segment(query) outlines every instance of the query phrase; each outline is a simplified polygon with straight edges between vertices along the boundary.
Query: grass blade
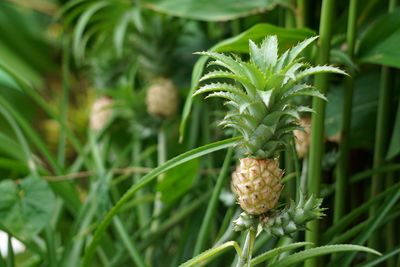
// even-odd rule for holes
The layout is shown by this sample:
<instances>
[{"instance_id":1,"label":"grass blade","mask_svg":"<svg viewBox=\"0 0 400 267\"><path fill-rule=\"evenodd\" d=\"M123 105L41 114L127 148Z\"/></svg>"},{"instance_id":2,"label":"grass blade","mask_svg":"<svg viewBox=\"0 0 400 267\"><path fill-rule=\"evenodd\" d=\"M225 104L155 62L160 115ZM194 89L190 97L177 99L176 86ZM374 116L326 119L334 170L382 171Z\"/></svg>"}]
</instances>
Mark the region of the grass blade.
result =
<instances>
[{"instance_id":1,"label":"grass blade","mask_svg":"<svg viewBox=\"0 0 400 267\"><path fill-rule=\"evenodd\" d=\"M129 201L136 192L152 181L159 175L164 172L188 161L192 159L197 158L210 153L233 146L241 139L236 137L203 146L189 151L169 160L164 164L154 169L146 175L130 188L120 199L106 215L98 227L91 242L88 247L83 260L83 266L87 267L91 265L91 261L96 248L112 219L126 202Z\"/></svg>"}]
</instances>

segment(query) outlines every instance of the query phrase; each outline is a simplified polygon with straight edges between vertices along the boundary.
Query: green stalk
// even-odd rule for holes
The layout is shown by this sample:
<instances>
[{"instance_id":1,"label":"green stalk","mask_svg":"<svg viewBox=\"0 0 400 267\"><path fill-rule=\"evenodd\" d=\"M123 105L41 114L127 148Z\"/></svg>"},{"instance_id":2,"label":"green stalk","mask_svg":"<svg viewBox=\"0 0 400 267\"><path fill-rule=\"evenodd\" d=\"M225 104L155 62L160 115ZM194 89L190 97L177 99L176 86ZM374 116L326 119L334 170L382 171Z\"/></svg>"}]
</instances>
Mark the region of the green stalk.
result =
<instances>
[{"instance_id":1,"label":"green stalk","mask_svg":"<svg viewBox=\"0 0 400 267\"><path fill-rule=\"evenodd\" d=\"M69 76L69 51L68 46L69 44L68 39L64 36L63 44L62 67L62 94L60 106L61 107L60 116L60 121L61 119L66 126L67 123L68 110L69 82L68 83ZM65 131L60 131L59 138L58 149L58 153L57 158L60 165L62 168L65 164L66 150L66 135Z\"/></svg>"},{"instance_id":2,"label":"green stalk","mask_svg":"<svg viewBox=\"0 0 400 267\"><path fill-rule=\"evenodd\" d=\"M124 225L118 217L117 216L113 218L113 223L116 229L118 234L125 246L130 256L134 262L136 266L141 267L145 267L146 265L134 243L133 243L126 230Z\"/></svg>"},{"instance_id":3,"label":"green stalk","mask_svg":"<svg viewBox=\"0 0 400 267\"><path fill-rule=\"evenodd\" d=\"M347 192L346 190L348 182L348 170L350 134L353 96L354 79L347 76L346 81L345 96L343 105L341 141L339 148L339 155L340 155L337 168L337 174L335 188L334 218L334 223L338 221L343 216L345 207ZM347 29L347 36L348 54L350 58L353 58L354 54L356 31L357 5L357 0L350 0L349 9L349 13Z\"/></svg>"},{"instance_id":4,"label":"green stalk","mask_svg":"<svg viewBox=\"0 0 400 267\"><path fill-rule=\"evenodd\" d=\"M390 251L393 250L396 244L396 230L398 223L397 225L395 221L390 221L386 226L386 251ZM386 188L391 188L395 183L395 172L391 172L386 175ZM395 259L394 257L390 257L388 260L387 266L390 267L394 267L396 266ZM398 105L398 110L397 114L400 114L400 99ZM395 162L392 159L390 163L391 163Z\"/></svg>"},{"instance_id":5,"label":"green stalk","mask_svg":"<svg viewBox=\"0 0 400 267\"><path fill-rule=\"evenodd\" d=\"M295 17L292 11L293 10L287 9L289 8L284 8L284 15L285 23L284 21L285 28L294 28L296 25Z\"/></svg>"},{"instance_id":6,"label":"green stalk","mask_svg":"<svg viewBox=\"0 0 400 267\"><path fill-rule=\"evenodd\" d=\"M239 260L236 266L237 267L248 267L252 266L250 264L252 256L253 249L256 236L256 230L252 229L248 229L247 232L245 242L243 246L243 252L240 256Z\"/></svg>"},{"instance_id":7,"label":"green stalk","mask_svg":"<svg viewBox=\"0 0 400 267\"><path fill-rule=\"evenodd\" d=\"M0 267L6 267L6 262L2 255L1 254L0 252Z\"/></svg>"},{"instance_id":8,"label":"green stalk","mask_svg":"<svg viewBox=\"0 0 400 267\"><path fill-rule=\"evenodd\" d=\"M167 149L166 136L164 126L166 125L162 125L159 130L158 135L158 144L157 142L158 150L158 167L164 164L166 160L167 156ZM150 233L153 233L157 231L159 227L159 217L161 213L162 209L161 193L158 191L156 191L155 196L153 208L153 213L152 215L153 219L151 223L150 229ZM148 263L152 263L152 258L154 247L150 247L147 251L146 255L146 259ZM163 180L165 174L160 174L157 179L157 184Z\"/></svg>"},{"instance_id":9,"label":"green stalk","mask_svg":"<svg viewBox=\"0 0 400 267\"><path fill-rule=\"evenodd\" d=\"M395 222L392 221L387 225L386 230L386 250L389 251L393 249L395 245L396 239L395 241L396 233L396 226ZM394 173L389 173L391 174L387 174L387 177L386 188L390 188L394 183ZM390 0L389 3L389 12L392 12L395 8L397 4L397 0ZM396 266L395 259L392 257L388 259L388 261L387 266L392 267ZM399 109L400 107L400 101L399 103Z\"/></svg>"},{"instance_id":10,"label":"green stalk","mask_svg":"<svg viewBox=\"0 0 400 267\"><path fill-rule=\"evenodd\" d=\"M49 224L45 229L45 236L47 249L48 265L50 267L56 267L57 265L57 257L55 244L54 239L54 233L51 226Z\"/></svg>"},{"instance_id":11,"label":"green stalk","mask_svg":"<svg viewBox=\"0 0 400 267\"><path fill-rule=\"evenodd\" d=\"M158 166L159 166L165 163L167 156L167 150L166 135L164 127L163 126L159 128L158 139ZM153 216L155 218L156 218L160 215L162 208L161 196L160 192L156 192L154 205ZM151 230L152 232L156 230L157 229L159 224L158 219L155 219L152 224L151 226ZM161 182L164 177L164 174L160 174L157 179L157 183Z\"/></svg>"},{"instance_id":12,"label":"green stalk","mask_svg":"<svg viewBox=\"0 0 400 267\"><path fill-rule=\"evenodd\" d=\"M233 148L229 148L227 153L221 170L219 175L206 211L198 236L195 246L193 256L200 254L204 248L207 239L211 228L211 224L215 215L218 203L218 198L222 189L225 180L228 174L231 160L233 152Z\"/></svg>"},{"instance_id":13,"label":"green stalk","mask_svg":"<svg viewBox=\"0 0 400 267\"><path fill-rule=\"evenodd\" d=\"M308 10L309 0L297 0L297 8L296 15L297 15L296 19L297 27L299 28L303 28L307 26L309 24L308 19L309 15L308 14Z\"/></svg>"},{"instance_id":14,"label":"green stalk","mask_svg":"<svg viewBox=\"0 0 400 267\"><path fill-rule=\"evenodd\" d=\"M288 202L291 200L289 199L294 199L296 198L297 188L297 180L295 179L291 179L287 184L288 192L286 201ZM289 151L285 151L284 154L284 163L285 161L284 168L286 172L286 173L290 173L294 172L294 164L293 160Z\"/></svg>"},{"instance_id":15,"label":"green stalk","mask_svg":"<svg viewBox=\"0 0 400 267\"><path fill-rule=\"evenodd\" d=\"M141 257L139 252L135 245L131 240L125 228L118 216L114 216L113 223L116 229L118 234L127 250L129 255L133 261L137 266L142 267L146 266L142 258ZM93 132L89 132L89 139L94 160L98 177L99 180L94 182L91 187L95 187L100 186L100 184L107 184L110 176L106 174L106 172L103 159L102 160L101 152L97 143L96 140L97 135ZM91 198L93 204L97 202L95 198Z\"/></svg>"},{"instance_id":16,"label":"green stalk","mask_svg":"<svg viewBox=\"0 0 400 267\"><path fill-rule=\"evenodd\" d=\"M376 124L375 140L373 164L373 168L378 168L383 164L388 142L387 142L389 134L388 132L389 124L389 117L391 96L390 95L392 74L390 68L382 65L381 74L381 81L379 93L377 121ZM371 183L371 198L375 197L381 190L383 185L382 183L383 175L373 175ZM369 240L369 246L372 248L377 248L379 245L379 237L378 233L374 233ZM392 12L396 5L397 0L390 0L388 9L389 13ZM374 217L377 213L378 205L373 205L370 210L370 217Z\"/></svg>"},{"instance_id":17,"label":"green stalk","mask_svg":"<svg viewBox=\"0 0 400 267\"><path fill-rule=\"evenodd\" d=\"M139 137L138 137L136 133L132 141L133 142L132 157L132 162L133 166L141 166L140 154L142 149L141 141ZM137 210L137 212L139 227L143 227L147 224L150 217L149 209L148 205L142 204L143 205L138 205ZM137 173L133 173L133 182L135 183L139 180L141 175ZM144 194L144 192L140 191L139 191L137 195L137 198L141 198Z\"/></svg>"},{"instance_id":18,"label":"green stalk","mask_svg":"<svg viewBox=\"0 0 400 267\"><path fill-rule=\"evenodd\" d=\"M12 244L12 237L9 233L8 235L7 242L8 249L7 258L7 267L14 267L15 265L15 256Z\"/></svg>"},{"instance_id":19,"label":"green stalk","mask_svg":"<svg viewBox=\"0 0 400 267\"><path fill-rule=\"evenodd\" d=\"M388 140L389 117L390 107L390 91L391 87L390 83L391 77L391 71L389 67L382 66L382 70L381 83L380 88L378 104L378 111L376 128L375 137L374 156L373 161L373 168L378 168L383 165L387 146L388 144L387 140ZM382 180L383 182L384 175L373 175L371 183L371 198L376 197L382 190L383 185ZM374 233L369 240L369 247L374 248L378 248L380 243L380 237L378 233ZM375 206L371 206L370 213L369 217L375 217L378 211L378 205L373 205Z\"/></svg>"},{"instance_id":20,"label":"green stalk","mask_svg":"<svg viewBox=\"0 0 400 267\"><path fill-rule=\"evenodd\" d=\"M322 165L321 160L323 156L324 146L324 127L325 101L318 98L313 98L313 109L316 111L312 115L311 139L309 161L308 194L313 194L318 198L320 194L321 175ZM318 50L317 60L317 64L324 65L329 62L332 19L334 15L335 0L325 0L322 2L320 28L320 46ZM315 220L307 224L308 231L306 233L306 241L318 245L319 241L319 220ZM319 89L322 94L326 93L328 86L328 74L320 74L315 77L315 86ZM308 267L317 267L317 260L313 258L306 261L305 266Z\"/></svg>"},{"instance_id":21,"label":"green stalk","mask_svg":"<svg viewBox=\"0 0 400 267\"><path fill-rule=\"evenodd\" d=\"M298 156L297 157L297 153L295 145L295 138L293 137L290 142L291 152L292 159L294 163L294 167L296 176L295 184L296 182L296 187L295 198L297 202L299 200L301 191L302 191L304 192L303 188L301 185L301 169ZM305 160L305 159L306 158L302 159Z\"/></svg>"}]
</instances>

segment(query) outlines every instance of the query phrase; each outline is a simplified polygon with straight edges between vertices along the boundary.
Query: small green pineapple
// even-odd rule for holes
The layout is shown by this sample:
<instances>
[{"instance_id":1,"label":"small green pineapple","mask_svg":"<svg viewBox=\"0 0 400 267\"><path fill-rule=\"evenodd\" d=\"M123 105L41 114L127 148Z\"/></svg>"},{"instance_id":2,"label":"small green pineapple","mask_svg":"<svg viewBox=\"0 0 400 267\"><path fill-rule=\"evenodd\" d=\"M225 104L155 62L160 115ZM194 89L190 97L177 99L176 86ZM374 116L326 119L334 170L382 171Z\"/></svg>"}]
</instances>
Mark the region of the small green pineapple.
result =
<instances>
[{"instance_id":1,"label":"small green pineapple","mask_svg":"<svg viewBox=\"0 0 400 267\"><path fill-rule=\"evenodd\" d=\"M302 51L314 41L317 37L307 39L281 54L278 54L278 41L277 36L267 36L259 46L250 40L249 45L250 61L243 61L239 58L214 52L204 52L198 53L214 59L208 64L213 66L214 70L206 74L201 78L201 82L212 79L227 80L228 82L215 81L201 86L195 93L195 95L207 93L209 97L219 97L226 100L225 104L229 107L229 111L220 124L225 127L231 127L238 131L243 137L237 147L242 157L238 166L232 175L232 188L242 209L251 215L259 215L264 214L276 207L282 188L281 180L283 173L278 164L278 153L286 148L293 135L293 131L301 128L298 124L301 112L312 112L311 108L296 105L291 100L298 96L313 96L326 99L316 88L304 82L305 78L313 74L330 72L331 73L346 74L341 70L332 66L311 66L299 56Z\"/></svg>"},{"instance_id":2,"label":"small green pineapple","mask_svg":"<svg viewBox=\"0 0 400 267\"><path fill-rule=\"evenodd\" d=\"M326 210L320 207L322 203L322 199L312 196L307 199L301 193L298 203L291 201L290 205L284 209L273 214L269 217L265 218L262 223L263 228L270 234L277 237L286 236L290 236L297 232L301 230L305 230L307 222L317 219L319 219L324 215L323 211Z\"/></svg>"}]
</instances>

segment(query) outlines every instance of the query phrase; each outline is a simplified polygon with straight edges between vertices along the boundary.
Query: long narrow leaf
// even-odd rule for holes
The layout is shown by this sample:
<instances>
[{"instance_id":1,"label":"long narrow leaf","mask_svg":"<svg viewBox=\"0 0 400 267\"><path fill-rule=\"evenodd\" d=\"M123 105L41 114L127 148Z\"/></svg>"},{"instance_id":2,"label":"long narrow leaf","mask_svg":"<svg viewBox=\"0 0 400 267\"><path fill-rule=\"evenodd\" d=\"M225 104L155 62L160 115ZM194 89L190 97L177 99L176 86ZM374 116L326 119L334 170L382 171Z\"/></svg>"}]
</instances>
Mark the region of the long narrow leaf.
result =
<instances>
[{"instance_id":1,"label":"long narrow leaf","mask_svg":"<svg viewBox=\"0 0 400 267\"><path fill-rule=\"evenodd\" d=\"M217 247L210 249L206 251L186 262L180 265L179 267L184 267L199 266L203 265L207 262L219 255L223 253L229 249L233 247L236 251L238 255L241 255L242 253L241 249L238 244L234 241L229 241Z\"/></svg>"},{"instance_id":2,"label":"long narrow leaf","mask_svg":"<svg viewBox=\"0 0 400 267\"><path fill-rule=\"evenodd\" d=\"M130 188L128 190L105 216L99 225L90 244L89 245L83 259L83 266L90 267L92 258L97 246L110 223L115 215L123 206L127 202L134 196L137 191L155 179L159 175L166 171L171 169L195 158L223 149L233 146L241 139L236 137L203 146L189 151L169 160L162 165L154 169L146 175Z\"/></svg>"},{"instance_id":3,"label":"long narrow leaf","mask_svg":"<svg viewBox=\"0 0 400 267\"><path fill-rule=\"evenodd\" d=\"M340 245L331 245L318 247L309 249L293 254L282 259L270 265L270 267L280 267L293 266L306 260L312 258L324 255L329 254L340 252L352 251L365 252L377 255L382 255L377 251L363 246L355 245L344 244Z\"/></svg>"},{"instance_id":4,"label":"long narrow leaf","mask_svg":"<svg viewBox=\"0 0 400 267\"><path fill-rule=\"evenodd\" d=\"M284 252L299 248L300 247L306 246L309 245L313 245L313 243L307 242L298 242L296 243L290 244L273 249L266 252L252 259L250 264L252 265L250 266L254 266L261 263L266 261L274 257L279 255Z\"/></svg>"}]
</instances>

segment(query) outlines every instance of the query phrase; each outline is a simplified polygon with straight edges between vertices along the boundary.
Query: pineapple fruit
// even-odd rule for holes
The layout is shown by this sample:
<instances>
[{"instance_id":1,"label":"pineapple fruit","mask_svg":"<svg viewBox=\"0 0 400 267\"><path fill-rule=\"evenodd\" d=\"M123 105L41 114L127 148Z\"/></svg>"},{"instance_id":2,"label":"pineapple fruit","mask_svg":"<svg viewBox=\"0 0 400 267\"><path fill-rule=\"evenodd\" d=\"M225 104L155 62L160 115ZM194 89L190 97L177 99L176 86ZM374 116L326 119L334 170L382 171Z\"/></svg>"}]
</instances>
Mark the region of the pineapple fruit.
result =
<instances>
[{"instance_id":1,"label":"pineapple fruit","mask_svg":"<svg viewBox=\"0 0 400 267\"><path fill-rule=\"evenodd\" d=\"M90 128L95 131L98 131L102 129L110 118L112 114L112 108L113 100L108 97L104 96L99 98L92 104L90 116Z\"/></svg>"},{"instance_id":2,"label":"pineapple fruit","mask_svg":"<svg viewBox=\"0 0 400 267\"><path fill-rule=\"evenodd\" d=\"M146 99L147 109L148 113L155 117L169 118L173 116L177 113L178 107L178 100L179 98L177 89L173 83L170 79L163 78L159 78L148 88L147 93Z\"/></svg>"},{"instance_id":3,"label":"pineapple fruit","mask_svg":"<svg viewBox=\"0 0 400 267\"><path fill-rule=\"evenodd\" d=\"M305 78L314 74L326 72L344 74L341 70L332 66L313 66L304 62L299 56L302 51L314 41L317 37L307 39L281 54L278 54L278 41L276 36L267 36L258 47L253 41L249 41L250 61L244 61L236 56L231 56L215 52L202 52L198 53L212 58L208 66L213 66L213 70L203 75L200 82L214 80L210 83L204 84L197 89L195 95L207 93L209 97L219 97L226 100L225 104L229 107L229 111L220 124L225 127L230 127L241 133L242 137L237 146L238 151L241 156L240 163L232 175L231 187L241 207L247 214L257 216L266 214L274 209L277 205L282 188L282 181L283 171L279 167L279 152L286 148L293 135L293 131L302 128L299 124L300 114L304 112L312 112L310 108L297 105L290 100L298 96L313 96L321 98L325 98L316 88L304 82Z\"/></svg>"},{"instance_id":4,"label":"pineapple fruit","mask_svg":"<svg viewBox=\"0 0 400 267\"><path fill-rule=\"evenodd\" d=\"M279 167L278 160L247 158L240 159L240 163L232 175L232 188L242 209L246 211L248 214L255 215L262 214L275 207L279 199L280 193L282 188L281 179L283 172Z\"/></svg>"},{"instance_id":5,"label":"pineapple fruit","mask_svg":"<svg viewBox=\"0 0 400 267\"><path fill-rule=\"evenodd\" d=\"M299 125L303 128L301 129L297 129L293 131L293 133L295 137L295 145L297 154L299 158L304 158L305 156L308 152L310 143L311 127L311 119L308 117L304 117L299 120Z\"/></svg>"}]
</instances>

